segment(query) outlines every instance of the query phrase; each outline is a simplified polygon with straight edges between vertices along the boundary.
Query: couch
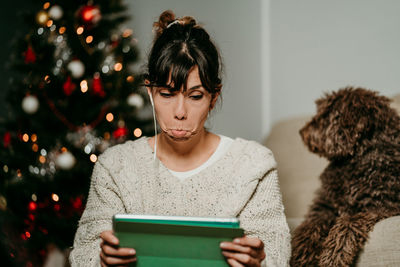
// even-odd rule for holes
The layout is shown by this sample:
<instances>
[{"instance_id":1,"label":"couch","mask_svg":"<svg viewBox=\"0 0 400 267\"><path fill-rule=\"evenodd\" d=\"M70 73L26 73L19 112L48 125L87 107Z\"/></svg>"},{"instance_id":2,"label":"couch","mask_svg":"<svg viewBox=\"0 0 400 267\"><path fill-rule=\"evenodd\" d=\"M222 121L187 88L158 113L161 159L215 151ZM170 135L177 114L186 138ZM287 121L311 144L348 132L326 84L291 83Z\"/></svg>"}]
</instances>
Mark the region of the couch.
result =
<instances>
[{"instance_id":1,"label":"couch","mask_svg":"<svg viewBox=\"0 0 400 267\"><path fill-rule=\"evenodd\" d=\"M314 193L320 185L319 176L328 163L324 158L321 158L310 152L302 142L299 131L312 116L299 116L279 122L273 126L270 133L264 142L265 145L272 150L278 164L278 171L284 206L286 215L290 230L293 231L302 221L314 197ZM363 250L358 257L357 266L400 266L400 216L395 216L378 222L370 233L369 238ZM392 107L396 109L400 113L400 94L393 97ZM399 180L400 178L400 169L399 171Z\"/></svg>"}]
</instances>

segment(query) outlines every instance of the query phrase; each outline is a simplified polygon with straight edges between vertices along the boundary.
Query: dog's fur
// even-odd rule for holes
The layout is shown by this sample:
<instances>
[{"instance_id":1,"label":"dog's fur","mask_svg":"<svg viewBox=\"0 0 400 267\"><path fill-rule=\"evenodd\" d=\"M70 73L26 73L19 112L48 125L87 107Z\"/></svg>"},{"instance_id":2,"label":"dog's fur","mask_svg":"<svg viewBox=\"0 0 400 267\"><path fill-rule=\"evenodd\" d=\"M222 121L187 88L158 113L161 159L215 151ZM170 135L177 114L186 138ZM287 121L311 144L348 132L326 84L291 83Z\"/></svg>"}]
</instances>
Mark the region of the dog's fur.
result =
<instances>
[{"instance_id":1,"label":"dog's fur","mask_svg":"<svg viewBox=\"0 0 400 267\"><path fill-rule=\"evenodd\" d=\"M353 89L349 87L327 95L316 101L317 107L317 114L300 131L303 140L309 150L329 160L329 164L320 177L322 184L304 221L295 229L292 241L292 251L291 266L354 266L361 248L365 245L369 233L377 222L383 219L400 214L400 117L395 110L389 107L389 99L374 92L360 88Z\"/></svg>"}]
</instances>

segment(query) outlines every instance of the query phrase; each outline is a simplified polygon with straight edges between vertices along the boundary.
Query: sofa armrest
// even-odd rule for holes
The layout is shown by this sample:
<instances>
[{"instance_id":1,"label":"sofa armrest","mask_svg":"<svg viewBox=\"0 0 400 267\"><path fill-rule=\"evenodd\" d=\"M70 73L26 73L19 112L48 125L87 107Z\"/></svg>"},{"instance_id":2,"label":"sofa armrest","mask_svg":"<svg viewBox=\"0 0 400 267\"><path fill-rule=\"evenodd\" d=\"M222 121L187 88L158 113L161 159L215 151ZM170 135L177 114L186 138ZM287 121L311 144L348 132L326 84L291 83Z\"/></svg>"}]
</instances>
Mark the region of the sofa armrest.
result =
<instances>
[{"instance_id":1,"label":"sofa armrest","mask_svg":"<svg viewBox=\"0 0 400 267\"><path fill-rule=\"evenodd\" d=\"M371 266L378 267L383 266L387 267L394 266L400 266L400 216L395 216L383 220L375 224L373 231L369 233L369 238L363 249L358 257L357 266L361 267L367 267Z\"/></svg>"}]
</instances>

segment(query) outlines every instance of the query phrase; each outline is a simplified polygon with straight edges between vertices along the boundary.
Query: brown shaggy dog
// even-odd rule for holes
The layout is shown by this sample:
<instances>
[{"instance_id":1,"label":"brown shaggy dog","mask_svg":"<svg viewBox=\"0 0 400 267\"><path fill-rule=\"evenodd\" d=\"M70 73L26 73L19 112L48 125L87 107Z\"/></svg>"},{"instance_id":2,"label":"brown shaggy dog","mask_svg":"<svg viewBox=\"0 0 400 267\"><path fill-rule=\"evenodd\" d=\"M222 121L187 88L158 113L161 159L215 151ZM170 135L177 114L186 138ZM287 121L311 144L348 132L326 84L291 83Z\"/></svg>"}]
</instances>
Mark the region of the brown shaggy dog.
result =
<instances>
[{"instance_id":1,"label":"brown shaggy dog","mask_svg":"<svg viewBox=\"0 0 400 267\"><path fill-rule=\"evenodd\" d=\"M292 241L292 250L291 266L355 266L358 254L368 238L369 233L377 222L385 218L400 214L400 117L395 110L389 107L390 100L374 92L359 88L345 88L327 95L323 98L316 101L317 107L317 114L300 131L304 143L308 146L309 150L329 160L329 164L320 177L322 184L303 223L295 229Z\"/></svg>"}]
</instances>

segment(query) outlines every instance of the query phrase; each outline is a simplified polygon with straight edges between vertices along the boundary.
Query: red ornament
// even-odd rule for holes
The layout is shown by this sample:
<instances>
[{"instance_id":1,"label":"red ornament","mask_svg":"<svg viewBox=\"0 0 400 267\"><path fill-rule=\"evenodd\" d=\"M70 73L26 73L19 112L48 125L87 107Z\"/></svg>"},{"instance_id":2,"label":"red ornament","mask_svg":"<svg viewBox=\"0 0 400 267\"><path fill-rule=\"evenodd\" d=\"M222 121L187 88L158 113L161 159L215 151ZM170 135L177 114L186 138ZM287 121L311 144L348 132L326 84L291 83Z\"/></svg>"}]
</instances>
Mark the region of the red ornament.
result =
<instances>
[{"instance_id":1,"label":"red ornament","mask_svg":"<svg viewBox=\"0 0 400 267\"><path fill-rule=\"evenodd\" d=\"M72 82L72 80L70 76L68 76L66 81L64 82L63 87L64 94L68 96L72 94L72 93L76 88L76 84Z\"/></svg>"},{"instance_id":2,"label":"red ornament","mask_svg":"<svg viewBox=\"0 0 400 267\"><path fill-rule=\"evenodd\" d=\"M39 226L39 229L43 234L47 235L48 234L48 230L44 228Z\"/></svg>"},{"instance_id":3,"label":"red ornament","mask_svg":"<svg viewBox=\"0 0 400 267\"><path fill-rule=\"evenodd\" d=\"M11 142L11 136L10 132L6 132L3 137L3 146L6 148L10 146Z\"/></svg>"},{"instance_id":4,"label":"red ornament","mask_svg":"<svg viewBox=\"0 0 400 267\"><path fill-rule=\"evenodd\" d=\"M93 90L93 94L97 95L101 97L105 97L106 93L105 94L104 88L102 83L101 78L99 73L95 73L93 79L93 86L92 84Z\"/></svg>"},{"instance_id":5,"label":"red ornament","mask_svg":"<svg viewBox=\"0 0 400 267\"><path fill-rule=\"evenodd\" d=\"M100 10L97 6L93 6L89 5L87 6L83 6L80 11L79 14L80 18L84 24L89 25L95 25L101 18L101 14Z\"/></svg>"},{"instance_id":6,"label":"red ornament","mask_svg":"<svg viewBox=\"0 0 400 267\"><path fill-rule=\"evenodd\" d=\"M29 214L28 217L30 221L34 221L35 219L35 215L33 214Z\"/></svg>"},{"instance_id":7,"label":"red ornament","mask_svg":"<svg viewBox=\"0 0 400 267\"><path fill-rule=\"evenodd\" d=\"M61 207L60 208L60 204L55 204L54 207L53 207L56 212L60 211Z\"/></svg>"},{"instance_id":8,"label":"red ornament","mask_svg":"<svg viewBox=\"0 0 400 267\"><path fill-rule=\"evenodd\" d=\"M22 233L21 236L21 238L25 241L28 239L26 235L24 234L26 233Z\"/></svg>"},{"instance_id":9,"label":"red ornament","mask_svg":"<svg viewBox=\"0 0 400 267\"><path fill-rule=\"evenodd\" d=\"M118 128L112 133L114 138L116 139L126 137L129 131L126 127L120 127Z\"/></svg>"},{"instance_id":10,"label":"red ornament","mask_svg":"<svg viewBox=\"0 0 400 267\"><path fill-rule=\"evenodd\" d=\"M35 211L37 209L37 205L36 202L31 201L28 206L28 209L31 211Z\"/></svg>"},{"instance_id":11,"label":"red ornament","mask_svg":"<svg viewBox=\"0 0 400 267\"><path fill-rule=\"evenodd\" d=\"M81 197L77 197L74 199L72 199L72 205L75 210L77 210L81 209L83 203Z\"/></svg>"},{"instance_id":12,"label":"red ornament","mask_svg":"<svg viewBox=\"0 0 400 267\"><path fill-rule=\"evenodd\" d=\"M36 55L32 47L29 45L27 49L24 53L24 60L25 64L35 63L36 59Z\"/></svg>"},{"instance_id":13,"label":"red ornament","mask_svg":"<svg viewBox=\"0 0 400 267\"><path fill-rule=\"evenodd\" d=\"M112 48L116 48L119 44L119 41L118 40L115 40L111 41L111 46Z\"/></svg>"}]
</instances>

